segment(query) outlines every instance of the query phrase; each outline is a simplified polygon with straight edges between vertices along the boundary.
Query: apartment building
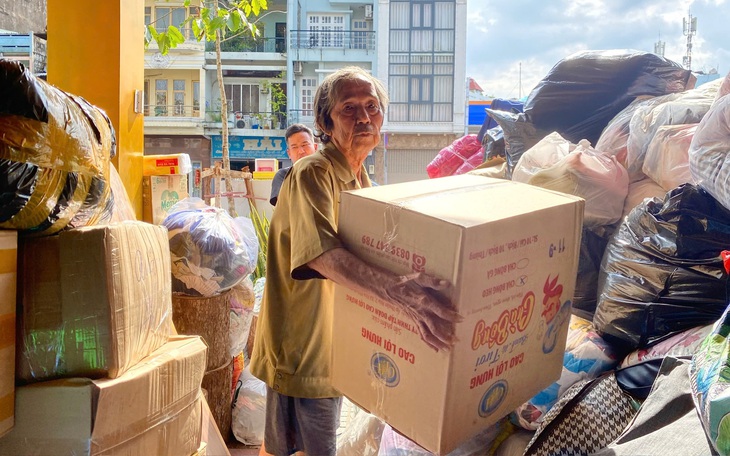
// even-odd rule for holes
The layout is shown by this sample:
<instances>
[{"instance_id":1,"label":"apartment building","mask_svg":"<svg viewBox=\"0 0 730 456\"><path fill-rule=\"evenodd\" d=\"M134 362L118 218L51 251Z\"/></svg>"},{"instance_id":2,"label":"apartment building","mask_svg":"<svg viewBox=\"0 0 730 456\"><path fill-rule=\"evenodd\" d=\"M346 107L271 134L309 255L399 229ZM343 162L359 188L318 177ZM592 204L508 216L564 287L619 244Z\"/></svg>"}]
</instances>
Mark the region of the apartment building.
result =
<instances>
[{"instance_id":1,"label":"apartment building","mask_svg":"<svg viewBox=\"0 0 730 456\"><path fill-rule=\"evenodd\" d=\"M221 45L221 57L229 132L229 154L232 168L254 167L255 158L277 158L283 167L289 165L284 138L286 126L297 121L312 126L315 89L326 75L343 66L355 65L372 72L388 86L391 102L382 131L383 140L366 161L369 174L380 184L427 178L425 167L443 147L464 134L466 122L465 54L466 32L466 0L270 0L266 11L255 21L261 35L256 40L245 34L227 37ZM145 154L187 152L196 167L208 168L221 159L221 99L217 76L214 44L197 42L189 30L183 30L187 42L163 56L153 43L145 53ZM187 15L195 13L200 3L184 8L182 1L145 0L145 21L160 30L181 23Z\"/></svg>"},{"instance_id":2,"label":"apartment building","mask_svg":"<svg viewBox=\"0 0 730 456\"><path fill-rule=\"evenodd\" d=\"M425 167L441 149L464 134L466 118L465 58L466 32L466 0L288 0L289 44L288 66L290 77L289 114L298 121L311 124L313 95L319 82L330 72L345 65L358 65L370 71L388 86L391 102L382 131L383 140L366 162L371 176L379 183L393 183L427 178Z\"/></svg>"}]
</instances>

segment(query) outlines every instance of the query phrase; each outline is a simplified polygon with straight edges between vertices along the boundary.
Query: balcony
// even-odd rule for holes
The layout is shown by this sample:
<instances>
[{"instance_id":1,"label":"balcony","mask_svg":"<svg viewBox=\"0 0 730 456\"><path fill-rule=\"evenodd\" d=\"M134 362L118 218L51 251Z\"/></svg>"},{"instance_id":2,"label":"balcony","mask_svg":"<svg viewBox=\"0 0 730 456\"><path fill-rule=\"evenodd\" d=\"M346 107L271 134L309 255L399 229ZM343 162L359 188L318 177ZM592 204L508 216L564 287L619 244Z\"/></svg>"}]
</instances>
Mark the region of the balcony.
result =
<instances>
[{"instance_id":1,"label":"balcony","mask_svg":"<svg viewBox=\"0 0 730 456\"><path fill-rule=\"evenodd\" d=\"M145 134L180 134L183 132L191 134L203 134L203 123L204 119L200 110L199 106L173 105L144 105L144 114Z\"/></svg>"},{"instance_id":2,"label":"balcony","mask_svg":"<svg viewBox=\"0 0 730 456\"><path fill-rule=\"evenodd\" d=\"M371 31L322 31L294 30L290 32L290 47L293 49L354 49L370 51L375 50L375 32Z\"/></svg>"},{"instance_id":3,"label":"balcony","mask_svg":"<svg viewBox=\"0 0 730 456\"><path fill-rule=\"evenodd\" d=\"M242 52L265 53L286 53L286 38L260 38L254 39L248 34L244 34L221 42L221 52ZM215 52L215 42L206 42L205 49L206 52Z\"/></svg>"},{"instance_id":4,"label":"balcony","mask_svg":"<svg viewBox=\"0 0 730 456\"><path fill-rule=\"evenodd\" d=\"M255 133L261 134L260 130L274 130L271 134L279 134L284 135L276 130L285 130L288 126L288 118L285 113L277 112L243 112L239 111L234 113L229 113L227 117L230 133L235 135L240 134L249 135ZM216 130L222 128L221 119L221 111L206 111L203 123L205 129L211 130Z\"/></svg>"},{"instance_id":5,"label":"balcony","mask_svg":"<svg viewBox=\"0 0 730 456\"><path fill-rule=\"evenodd\" d=\"M186 27L179 30L185 38L185 41L175 48L170 50L171 52L190 51L194 51L198 52L204 50L205 46L205 40L198 41L195 36L190 27ZM157 43L151 36L151 35L147 29L145 29L145 33L146 39L150 42L147 51L157 51L158 49ZM167 31L167 28L160 27L155 29L159 33Z\"/></svg>"}]
</instances>

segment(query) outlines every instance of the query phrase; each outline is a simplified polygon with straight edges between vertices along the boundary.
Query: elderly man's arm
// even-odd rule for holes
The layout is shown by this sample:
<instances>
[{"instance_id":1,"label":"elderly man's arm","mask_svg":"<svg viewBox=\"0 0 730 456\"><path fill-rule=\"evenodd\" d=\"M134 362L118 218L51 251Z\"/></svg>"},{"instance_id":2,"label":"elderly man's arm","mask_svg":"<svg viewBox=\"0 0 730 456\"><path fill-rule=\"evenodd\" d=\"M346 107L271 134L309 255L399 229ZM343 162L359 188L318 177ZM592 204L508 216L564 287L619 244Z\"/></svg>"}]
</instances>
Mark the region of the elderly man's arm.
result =
<instances>
[{"instance_id":1,"label":"elderly man's arm","mask_svg":"<svg viewBox=\"0 0 730 456\"><path fill-rule=\"evenodd\" d=\"M368 264L344 248L337 248L328 251L308 263L309 267L315 270L328 279L352 289L374 295L401 307L417 324L422 339L435 350L450 348L455 341L454 326L461 318L449 300L441 293L451 286L449 282L423 273L404 276L399 276L391 272Z\"/></svg>"}]
</instances>

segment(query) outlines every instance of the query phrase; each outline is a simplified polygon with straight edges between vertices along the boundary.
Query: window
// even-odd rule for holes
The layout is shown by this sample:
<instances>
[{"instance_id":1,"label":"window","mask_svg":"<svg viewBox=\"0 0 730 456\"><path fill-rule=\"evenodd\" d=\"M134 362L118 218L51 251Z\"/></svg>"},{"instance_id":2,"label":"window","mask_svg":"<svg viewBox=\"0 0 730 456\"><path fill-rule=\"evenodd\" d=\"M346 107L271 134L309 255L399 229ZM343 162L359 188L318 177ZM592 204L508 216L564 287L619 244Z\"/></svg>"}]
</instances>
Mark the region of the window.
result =
<instances>
[{"instance_id":1,"label":"window","mask_svg":"<svg viewBox=\"0 0 730 456\"><path fill-rule=\"evenodd\" d=\"M167 101L168 81L165 79L156 79L155 82L156 91L155 94L155 116L167 116Z\"/></svg>"},{"instance_id":2,"label":"window","mask_svg":"<svg viewBox=\"0 0 730 456\"><path fill-rule=\"evenodd\" d=\"M240 84L224 84L225 91L228 102L229 112L240 112L244 114L259 113L259 101L260 88L258 84L251 84L244 83Z\"/></svg>"},{"instance_id":3,"label":"window","mask_svg":"<svg viewBox=\"0 0 730 456\"><path fill-rule=\"evenodd\" d=\"M310 38L310 47L336 47L340 48L345 45L344 38L345 34L344 29L344 15L310 15L308 18L308 23Z\"/></svg>"},{"instance_id":4,"label":"window","mask_svg":"<svg viewBox=\"0 0 730 456\"><path fill-rule=\"evenodd\" d=\"M147 27L149 25L152 23L152 18L151 7L145 7L144 10L144 15L145 33L146 39L149 40L151 39L151 35Z\"/></svg>"},{"instance_id":5,"label":"window","mask_svg":"<svg viewBox=\"0 0 730 456\"><path fill-rule=\"evenodd\" d=\"M301 102L302 116L308 117L312 117L314 114L313 110L314 106L314 96L316 89L317 84L316 79L312 78L303 78L301 81Z\"/></svg>"},{"instance_id":6,"label":"window","mask_svg":"<svg viewBox=\"0 0 730 456\"><path fill-rule=\"evenodd\" d=\"M412 122L450 122L453 118L454 63L455 47L455 0L390 0L390 20L389 91L391 98L388 115L389 121Z\"/></svg>"},{"instance_id":7,"label":"window","mask_svg":"<svg viewBox=\"0 0 730 456\"><path fill-rule=\"evenodd\" d=\"M368 33L369 29L367 21L362 20L360 21L353 21L353 49L368 49Z\"/></svg>"},{"instance_id":8,"label":"window","mask_svg":"<svg viewBox=\"0 0 730 456\"><path fill-rule=\"evenodd\" d=\"M179 116L186 116L185 101L185 80L173 80L173 89L174 111L174 115Z\"/></svg>"},{"instance_id":9,"label":"window","mask_svg":"<svg viewBox=\"0 0 730 456\"><path fill-rule=\"evenodd\" d=\"M193 89L193 115L195 116L199 115L200 107L200 81L192 81Z\"/></svg>"},{"instance_id":10,"label":"window","mask_svg":"<svg viewBox=\"0 0 730 456\"><path fill-rule=\"evenodd\" d=\"M171 25L178 27L183 23L188 15L188 10L183 7L155 7L155 22L154 26L157 31L164 31ZM194 39L190 25L180 29L181 33L185 36L186 39ZM190 14L197 14L197 8L190 8Z\"/></svg>"}]
</instances>

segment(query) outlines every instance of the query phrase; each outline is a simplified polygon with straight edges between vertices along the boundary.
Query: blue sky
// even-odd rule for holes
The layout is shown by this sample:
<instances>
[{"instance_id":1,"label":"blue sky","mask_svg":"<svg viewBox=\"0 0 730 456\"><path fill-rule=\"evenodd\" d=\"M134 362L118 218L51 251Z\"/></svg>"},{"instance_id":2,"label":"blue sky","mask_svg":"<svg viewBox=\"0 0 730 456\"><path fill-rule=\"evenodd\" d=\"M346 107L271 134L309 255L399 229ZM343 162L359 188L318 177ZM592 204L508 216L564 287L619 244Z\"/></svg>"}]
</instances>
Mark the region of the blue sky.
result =
<instances>
[{"instance_id":1,"label":"blue sky","mask_svg":"<svg viewBox=\"0 0 730 456\"><path fill-rule=\"evenodd\" d=\"M730 69L730 0L549 0L468 0L467 61L466 75L475 79L488 95L504 98L516 98L527 95L552 67L562 59L577 51L605 49L632 49L653 52L656 41L665 42L665 57L682 65L687 48L687 38L683 32L683 21L690 13L697 18L697 32L692 38L692 70L709 72L714 69L724 76Z\"/></svg>"}]
</instances>

